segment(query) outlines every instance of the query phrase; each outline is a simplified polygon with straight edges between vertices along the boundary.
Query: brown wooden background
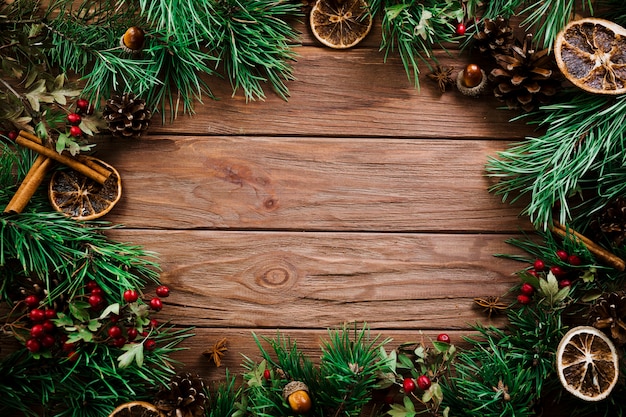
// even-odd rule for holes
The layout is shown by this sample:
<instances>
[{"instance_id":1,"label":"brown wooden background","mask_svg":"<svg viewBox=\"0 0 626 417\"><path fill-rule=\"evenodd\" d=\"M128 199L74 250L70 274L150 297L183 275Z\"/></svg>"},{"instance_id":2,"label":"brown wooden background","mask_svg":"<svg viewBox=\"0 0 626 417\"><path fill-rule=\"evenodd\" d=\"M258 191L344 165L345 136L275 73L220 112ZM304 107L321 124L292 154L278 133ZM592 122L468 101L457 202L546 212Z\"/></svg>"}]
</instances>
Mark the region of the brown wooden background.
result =
<instances>
[{"instance_id":1,"label":"brown wooden background","mask_svg":"<svg viewBox=\"0 0 626 417\"><path fill-rule=\"evenodd\" d=\"M525 123L508 121L518 113L496 109L501 104L488 94L478 99L462 96L455 88L443 95L426 76L428 68L422 65L421 90L414 89L397 56L384 63L384 54L379 51L380 30L375 28L363 44L349 51L330 50L312 41L305 25L299 25L304 37L295 66L296 81L288 83L292 98L284 102L267 89L266 101L246 102L240 93L233 98L227 80L208 80L218 101L207 98L194 117L180 117L174 124L153 125L148 136L132 142L106 138L98 146L97 156L114 165L123 176L124 196L118 206L104 219L126 226L109 234L113 239L136 243L159 254L163 281L173 290L158 318L183 326L195 326L195 337L187 340L177 358L209 380L221 380L226 369L239 373L243 355L259 357L251 332L272 336L278 330L292 337L315 358L319 353L319 339L344 322L365 322L377 333L394 338L394 344L418 339L420 332L433 336L447 331L457 343L474 322L488 320L473 304L473 297L504 294L517 280L512 274L523 265L494 257L495 253L510 253L515 251L503 241L529 227L527 220L519 217L522 205L510 206L486 191L490 183L483 169L488 158L512 142L534 132ZM217 370L200 353L222 337L227 337L229 350L222 367ZM479 58L453 51L436 53L442 64L460 68Z\"/></svg>"}]
</instances>

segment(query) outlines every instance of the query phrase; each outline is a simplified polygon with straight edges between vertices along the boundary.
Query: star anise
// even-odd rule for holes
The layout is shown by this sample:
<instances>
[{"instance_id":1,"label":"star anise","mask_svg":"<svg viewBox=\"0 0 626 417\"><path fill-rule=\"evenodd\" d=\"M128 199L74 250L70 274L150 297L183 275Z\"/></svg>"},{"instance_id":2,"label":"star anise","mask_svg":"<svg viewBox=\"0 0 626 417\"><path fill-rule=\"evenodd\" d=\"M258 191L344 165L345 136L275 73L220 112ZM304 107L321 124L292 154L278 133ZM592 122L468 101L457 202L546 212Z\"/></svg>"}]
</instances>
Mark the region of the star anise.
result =
<instances>
[{"instance_id":1,"label":"star anise","mask_svg":"<svg viewBox=\"0 0 626 417\"><path fill-rule=\"evenodd\" d=\"M429 78L437 83L440 90L443 94L445 92L447 87L456 84L452 76L453 68L444 66L437 66L434 71L428 74Z\"/></svg>"},{"instance_id":2,"label":"star anise","mask_svg":"<svg viewBox=\"0 0 626 417\"><path fill-rule=\"evenodd\" d=\"M203 354L206 357L211 361L214 362L217 367L221 367L221 361L224 355L227 350L227 338L223 338L218 341L210 348L204 351Z\"/></svg>"}]
</instances>

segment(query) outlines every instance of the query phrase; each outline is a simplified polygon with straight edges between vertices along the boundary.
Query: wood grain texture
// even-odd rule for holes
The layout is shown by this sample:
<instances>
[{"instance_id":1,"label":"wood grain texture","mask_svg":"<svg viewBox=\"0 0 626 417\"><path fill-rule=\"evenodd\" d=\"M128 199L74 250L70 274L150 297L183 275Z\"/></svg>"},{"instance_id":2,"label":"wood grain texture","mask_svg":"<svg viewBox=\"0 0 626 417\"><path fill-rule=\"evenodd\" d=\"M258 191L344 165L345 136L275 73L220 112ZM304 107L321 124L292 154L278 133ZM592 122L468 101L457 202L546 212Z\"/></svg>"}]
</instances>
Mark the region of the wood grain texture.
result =
<instances>
[{"instance_id":1,"label":"wood grain texture","mask_svg":"<svg viewBox=\"0 0 626 417\"><path fill-rule=\"evenodd\" d=\"M142 244L162 257L162 281L173 289L173 295L166 300L166 315L173 315L176 324L206 327L301 328L323 328L336 326L344 322L367 322L373 329L466 329L485 316L473 303L473 297L505 294L517 279L510 273L521 266L517 263L492 256L497 253L516 252L504 243L505 235L382 234L378 233L321 233L174 231L145 231L117 230L110 233L114 239Z\"/></svg>"},{"instance_id":2,"label":"wood grain texture","mask_svg":"<svg viewBox=\"0 0 626 417\"><path fill-rule=\"evenodd\" d=\"M486 191L490 184L484 170L486 159L506 144L495 141L367 139L263 137L185 137L152 136L147 139L129 143L120 153L116 142L99 145L99 157L117 167L122 177L124 195L107 219L134 228L179 228L370 231L517 231L529 225L517 216L523 205L510 206Z\"/></svg>"}]
</instances>

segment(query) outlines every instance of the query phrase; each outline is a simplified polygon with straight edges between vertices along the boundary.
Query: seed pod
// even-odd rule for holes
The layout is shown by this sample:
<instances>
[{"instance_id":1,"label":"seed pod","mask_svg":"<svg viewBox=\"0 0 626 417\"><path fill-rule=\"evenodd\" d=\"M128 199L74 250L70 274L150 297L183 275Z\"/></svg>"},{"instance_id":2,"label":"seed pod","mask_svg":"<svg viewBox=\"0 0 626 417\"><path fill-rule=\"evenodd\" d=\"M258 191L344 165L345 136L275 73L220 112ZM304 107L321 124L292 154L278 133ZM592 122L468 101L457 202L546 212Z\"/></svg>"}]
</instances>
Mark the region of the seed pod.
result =
<instances>
[{"instance_id":1,"label":"seed pod","mask_svg":"<svg viewBox=\"0 0 626 417\"><path fill-rule=\"evenodd\" d=\"M477 64L468 64L464 70L458 73L457 80L457 87L461 93L468 96L477 97L486 89L488 79L485 72Z\"/></svg>"},{"instance_id":2,"label":"seed pod","mask_svg":"<svg viewBox=\"0 0 626 417\"><path fill-rule=\"evenodd\" d=\"M291 381L283 389L283 397L288 402L291 409L294 413L303 414L308 413L312 405L308 391L310 391L305 383L298 381Z\"/></svg>"},{"instance_id":3,"label":"seed pod","mask_svg":"<svg viewBox=\"0 0 626 417\"><path fill-rule=\"evenodd\" d=\"M120 46L127 52L132 53L136 53L140 52L143 48L145 40L145 32L139 27L135 26L128 28L120 40Z\"/></svg>"}]
</instances>

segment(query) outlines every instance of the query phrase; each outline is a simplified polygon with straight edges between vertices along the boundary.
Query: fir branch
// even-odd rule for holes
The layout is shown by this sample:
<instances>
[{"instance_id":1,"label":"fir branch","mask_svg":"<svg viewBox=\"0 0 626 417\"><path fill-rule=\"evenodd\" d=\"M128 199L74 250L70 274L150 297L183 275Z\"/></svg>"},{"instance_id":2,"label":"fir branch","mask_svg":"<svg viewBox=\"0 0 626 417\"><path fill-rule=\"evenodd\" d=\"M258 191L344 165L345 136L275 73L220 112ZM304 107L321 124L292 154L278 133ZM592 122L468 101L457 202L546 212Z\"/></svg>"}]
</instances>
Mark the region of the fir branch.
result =
<instances>
[{"instance_id":1,"label":"fir branch","mask_svg":"<svg viewBox=\"0 0 626 417\"><path fill-rule=\"evenodd\" d=\"M376 0L371 3L372 14L382 13L382 37L380 49L385 51L385 62L392 53L397 52L402 62L409 80L413 80L415 86L419 87L419 78L420 71L418 65L421 61L431 67L431 60L436 62L433 52L433 45L439 45L445 49L443 44L454 42L455 22L463 20L464 13L460 3L454 2L443 3L435 0L422 1L414 0L401 0L385 2L381 0Z\"/></svg>"},{"instance_id":2,"label":"fir branch","mask_svg":"<svg viewBox=\"0 0 626 417\"><path fill-rule=\"evenodd\" d=\"M624 126L626 115L626 101L623 96L614 98L578 93L563 96L562 102L541 108L540 112L534 115L540 126L548 126L543 136L529 138L499 153L497 158L490 158L487 164L487 173L499 180L490 190L513 202L525 195L530 195L531 201L524 211L538 227L546 229L552 220L554 206L558 207L557 220L564 225L571 217L570 198L585 187L595 188L595 195L601 195L597 184L603 184L622 168L626 160L623 150L625 145ZM595 180L588 182L584 180L589 176Z\"/></svg>"},{"instance_id":3,"label":"fir branch","mask_svg":"<svg viewBox=\"0 0 626 417\"><path fill-rule=\"evenodd\" d=\"M236 402L241 392L241 388L236 388L236 378L230 374L227 369L225 377L213 390L206 389L205 394L207 395L208 411L207 417L231 417L236 411Z\"/></svg>"}]
</instances>

